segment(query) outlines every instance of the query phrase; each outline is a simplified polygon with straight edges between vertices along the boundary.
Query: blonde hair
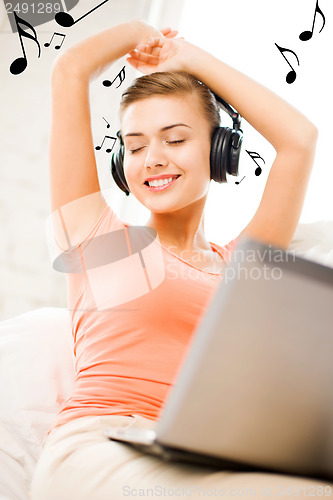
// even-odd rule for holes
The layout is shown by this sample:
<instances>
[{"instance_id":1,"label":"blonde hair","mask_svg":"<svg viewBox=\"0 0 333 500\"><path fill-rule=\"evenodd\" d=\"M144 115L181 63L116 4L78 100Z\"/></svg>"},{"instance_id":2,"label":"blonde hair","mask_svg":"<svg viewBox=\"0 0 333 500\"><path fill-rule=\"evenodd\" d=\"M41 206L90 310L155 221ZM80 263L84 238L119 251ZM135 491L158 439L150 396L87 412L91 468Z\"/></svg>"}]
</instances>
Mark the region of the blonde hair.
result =
<instances>
[{"instance_id":1,"label":"blonde hair","mask_svg":"<svg viewBox=\"0 0 333 500\"><path fill-rule=\"evenodd\" d=\"M202 112L211 126L211 135L220 123L219 107L213 94L206 85L199 81L192 75L186 72L178 71L176 72L157 72L137 78L130 87L127 88L122 95L120 106L120 118L127 107L133 103L156 95L168 96L190 94L197 97L201 105Z\"/></svg>"}]
</instances>

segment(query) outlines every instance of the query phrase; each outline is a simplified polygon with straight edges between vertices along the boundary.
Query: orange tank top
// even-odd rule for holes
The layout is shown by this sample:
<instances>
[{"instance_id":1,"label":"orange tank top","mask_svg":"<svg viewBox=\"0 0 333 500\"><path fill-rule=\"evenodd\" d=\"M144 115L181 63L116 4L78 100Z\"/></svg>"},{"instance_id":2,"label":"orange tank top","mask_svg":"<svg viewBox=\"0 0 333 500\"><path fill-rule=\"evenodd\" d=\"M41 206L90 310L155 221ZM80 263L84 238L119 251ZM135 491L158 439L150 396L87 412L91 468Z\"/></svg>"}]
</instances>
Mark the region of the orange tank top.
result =
<instances>
[{"instance_id":1,"label":"orange tank top","mask_svg":"<svg viewBox=\"0 0 333 500\"><path fill-rule=\"evenodd\" d=\"M95 415L126 415L137 414L152 420L158 419L169 392L173 385L196 327L207 307L223 275L204 271L187 262L162 246L154 236L152 228L133 226L120 220L111 207L107 206L84 241L69 252L64 252L56 266L66 273L68 304L71 315L75 360L75 379L73 393L63 404L55 422L49 430L80 417ZM237 239L223 247L211 243L211 247L227 262Z\"/></svg>"}]
</instances>

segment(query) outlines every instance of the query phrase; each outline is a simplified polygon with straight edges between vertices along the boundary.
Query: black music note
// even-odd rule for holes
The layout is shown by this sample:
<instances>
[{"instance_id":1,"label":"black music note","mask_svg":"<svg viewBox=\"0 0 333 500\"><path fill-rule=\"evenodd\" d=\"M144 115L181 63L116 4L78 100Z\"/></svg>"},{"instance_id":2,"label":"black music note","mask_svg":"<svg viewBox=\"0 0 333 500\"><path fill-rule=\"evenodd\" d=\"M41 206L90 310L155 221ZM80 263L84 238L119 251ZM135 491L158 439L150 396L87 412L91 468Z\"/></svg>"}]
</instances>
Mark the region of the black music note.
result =
<instances>
[{"instance_id":1,"label":"black music note","mask_svg":"<svg viewBox=\"0 0 333 500\"><path fill-rule=\"evenodd\" d=\"M259 158L264 162L265 165L265 160L257 153L253 151L250 151L246 150L246 151L254 162L256 163L257 167L255 171L255 175L258 176L262 173L262 169L258 163L257 163L256 159L260 159Z\"/></svg>"},{"instance_id":2,"label":"black music note","mask_svg":"<svg viewBox=\"0 0 333 500\"><path fill-rule=\"evenodd\" d=\"M242 179L240 180L242 181L237 181L234 183L238 185L239 184L240 184L245 177L244 175Z\"/></svg>"},{"instance_id":3,"label":"black music note","mask_svg":"<svg viewBox=\"0 0 333 500\"><path fill-rule=\"evenodd\" d=\"M104 119L107 124L107 128L110 128L110 125L104 117L102 117L103 119L103 121Z\"/></svg>"},{"instance_id":4,"label":"black music note","mask_svg":"<svg viewBox=\"0 0 333 500\"><path fill-rule=\"evenodd\" d=\"M10 72L15 75L22 73L26 68L28 63L22 39L22 36L33 40L37 44L39 51L38 58L40 57L41 51L40 45L38 41L37 34L33 26L23 19L18 16L14 10L14 17L16 24L20 41L23 54L24 57L19 57L13 61L10 67ZM24 25L31 29L34 35L31 34L24 31L19 24Z\"/></svg>"},{"instance_id":5,"label":"black music note","mask_svg":"<svg viewBox=\"0 0 333 500\"><path fill-rule=\"evenodd\" d=\"M54 36L59 35L57 36L63 37L63 38L60 45L55 45L55 49L58 50L60 49L63 43L66 36L66 35L60 33L54 32L51 38L50 42L44 43L45 48L46 47L49 47L51 44L54 37Z\"/></svg>"},{"instance_id":6,"label":"black music note","mask_svg":"<svg viewBox=\"0 0 333 500\"><path fill-rule=\"evenodd\" d=\"M98 5L76 20L74 20L72 16L69 13L65 12L60 12L56 13L55 18L55 20L60 26L65 27L71 27L85 17L98 8L109 1L110 0L105 0Z\"/></svg>"},{"instance_id":7,"label":"black music note","mask_svg":"<svg viewBox=\"0 0 333 500\"><path fill-rule=\"evenodd\" d=\"M95 148L96 150L100 150L102 147L104 143L105 139L110 139L114 141L111 149L109 148L106 149L107 154L108 153L112 153L111 152L117 139L114 137L109 136L105 136L100 146L96 146Z\"/></svg>"},{"instance_id":8,"label":"black music note","mask_svg":"<svg viewBox=\"0 0 333 500\"><path fill-rule=\"evenodd\" d=\"M119 77L120 82L118 86L116 88L120 87L120 86L123 82L125 78L125 65L116 76L112 82L108 81L110 80L105 80L102 82L104 86L109 87L113 84L115 80Z\"/></svg>"},{"instance_id":9,"label":"black music note","mask_svg":"<svg viewBox=\"0 0 333 500\"><path fill-rule=\"evenodd\" d=\"M302 32L299 36L299 39L303 41L307 41L311 39L313 35L314 28L317 11L320 15L321 14L323 20L323 24L319 32L320 33L324 27L325 25L325 17L318 4L318 0L317 0L316 5L315 11L312 28L311 31L306 31Z\"/></svg>"},{"instance_id":10,"label":"black music note","mask_svg":"<svg viewBox=\"0 0 333 500\"><path fill-rule=\"evenodd\" d=\"M289 62L283 52L289 52L295 55L298 65L300 64L297 56L296 53L289 49L283 48L279 46L275 43L276 46L279 50L281 54L287 62L288 64L292 69L293 70L289 72L286 77L286 82L289 84L293 83L295 80L297 75L293 67Z\"/></svg>"}]
</instances>

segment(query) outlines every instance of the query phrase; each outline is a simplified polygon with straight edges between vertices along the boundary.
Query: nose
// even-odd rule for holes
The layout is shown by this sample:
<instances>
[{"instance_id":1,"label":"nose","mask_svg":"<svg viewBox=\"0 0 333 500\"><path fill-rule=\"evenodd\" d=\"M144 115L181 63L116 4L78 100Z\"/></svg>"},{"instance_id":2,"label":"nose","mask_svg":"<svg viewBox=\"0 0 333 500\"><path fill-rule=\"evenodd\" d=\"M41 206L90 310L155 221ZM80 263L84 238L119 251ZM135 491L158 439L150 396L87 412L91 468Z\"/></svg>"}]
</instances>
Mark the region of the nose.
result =
<instances>
[{"instance_id":1,"label":"nose","mask_svg":"<svg viewBox=\"0 0 333 500\"><path fill-rule=\"evenodd\" d=\"M154 143L150 143L149 147L147 149L147 153L145 161L145 167L166 166L168 162L166 155L163 149L162 145L161 145Z\"/></svg>"}]
</instances>

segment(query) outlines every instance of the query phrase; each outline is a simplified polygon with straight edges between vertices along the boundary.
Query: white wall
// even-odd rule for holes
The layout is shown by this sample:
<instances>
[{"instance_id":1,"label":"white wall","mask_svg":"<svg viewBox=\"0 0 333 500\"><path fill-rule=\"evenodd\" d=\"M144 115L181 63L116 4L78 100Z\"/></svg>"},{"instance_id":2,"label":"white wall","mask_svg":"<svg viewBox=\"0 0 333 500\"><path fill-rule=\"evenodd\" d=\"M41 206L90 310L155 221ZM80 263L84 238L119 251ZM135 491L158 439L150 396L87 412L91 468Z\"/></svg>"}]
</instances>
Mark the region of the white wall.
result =
<instances>
[{"instance_id":1,"label":"white wall","mask_svg":"<svg viewBox=\"0 0 333 500\"><path fill-rule=\"evenodd\" d=\"M311 29L316 1L292 0L239 0L232 2L225 0L186 0L180 27L183 36L268 87L304 113L319 128L319 137L315 162L300 222L304 223L320 220L333 220L333 170L331 149L332 141L331 137L333 102L332 94L333 82L332 60L333 40L333 3L329 0L319 0L319 5L326 18L326 25L320 34L323 19L317 14L313 38L306 42L299 40L299 33ZM234 185L235 179L231 177L228 185L212 184L206 212L206 234L211 241L225 241L237 235L252 218L260 201L268 173L275 156L273 148L248 124L243 121L244 137L240 168L241 177L247 175L240 185ZM297 78L293 84L286 84L285 77L290 69L276 47L275 43L296 53L300 62L299 68L293 55L288 55L297 72ZM259 178L254 176L255 164L244 150L257 151L266 161L264 172ZM231 126L231 120L225 115L224 125Z\"/></svg>"}]
</instances>

